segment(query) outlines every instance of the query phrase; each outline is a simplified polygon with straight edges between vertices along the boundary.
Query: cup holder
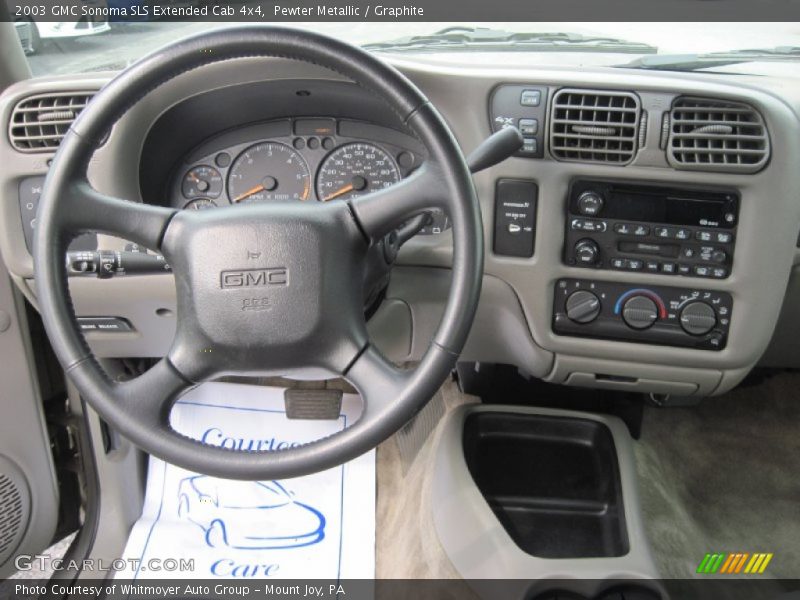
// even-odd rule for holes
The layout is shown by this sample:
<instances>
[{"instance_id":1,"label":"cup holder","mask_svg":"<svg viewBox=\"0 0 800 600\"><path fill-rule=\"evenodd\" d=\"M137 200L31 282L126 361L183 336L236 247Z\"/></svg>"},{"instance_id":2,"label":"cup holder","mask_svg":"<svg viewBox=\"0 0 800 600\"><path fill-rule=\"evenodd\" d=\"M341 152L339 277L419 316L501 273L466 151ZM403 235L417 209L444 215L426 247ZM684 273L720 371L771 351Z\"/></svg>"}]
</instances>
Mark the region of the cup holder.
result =
<instances>
[{"instance_id":1,"label":"cup holder","mask_svg":"<svg viewBox=\"0 0 800 600\"><path fill-rule=\"evenodd\" d=\"M655 591L639 585L626 585L617 587L611 588L591 598L583 595L568 591L555 590L546 592L535 596L532 600L662 600L662 596Z\"/></svg>"},{"instance_id":2,"label":"cup holder","mask_svg":"<svg viewBox=\"0 0 800 600\"><path fill-rule=\"evenodd\" d=\"M493 412L476 412L466 418L463 435L463 445L467 466L481 493L506 531L520 549L533 556L550 559L614 557L624 556L629 550L618 462L612 434L603 423L587 419L545 416L536 414Z\"/></svg>"}]
</instances>

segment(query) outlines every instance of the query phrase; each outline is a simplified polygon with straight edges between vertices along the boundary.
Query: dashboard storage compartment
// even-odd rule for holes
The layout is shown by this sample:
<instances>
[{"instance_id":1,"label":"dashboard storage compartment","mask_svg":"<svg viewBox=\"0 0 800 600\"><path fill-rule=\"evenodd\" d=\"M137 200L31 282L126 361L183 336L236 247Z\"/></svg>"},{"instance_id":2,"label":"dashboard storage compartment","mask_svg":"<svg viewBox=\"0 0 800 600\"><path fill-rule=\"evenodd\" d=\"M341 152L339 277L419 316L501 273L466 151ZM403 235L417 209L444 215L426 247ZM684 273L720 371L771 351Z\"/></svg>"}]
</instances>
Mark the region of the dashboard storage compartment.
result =
<instances>
[{"instance_id":1,"label":"dashboard storage compartment","mask_svg":"<svg viewBox=\"0 0 800 600\"><path fill-rule=\"evenodd\" d=\"M463 443L466 464L478 488L507 533L521 550L532 556L549 559L619 557L628 553L629 547L617 454L611 432L603 423L594 420L505 412L477 412L467 416L464 424Z\"/></svg>"}]
</instances>

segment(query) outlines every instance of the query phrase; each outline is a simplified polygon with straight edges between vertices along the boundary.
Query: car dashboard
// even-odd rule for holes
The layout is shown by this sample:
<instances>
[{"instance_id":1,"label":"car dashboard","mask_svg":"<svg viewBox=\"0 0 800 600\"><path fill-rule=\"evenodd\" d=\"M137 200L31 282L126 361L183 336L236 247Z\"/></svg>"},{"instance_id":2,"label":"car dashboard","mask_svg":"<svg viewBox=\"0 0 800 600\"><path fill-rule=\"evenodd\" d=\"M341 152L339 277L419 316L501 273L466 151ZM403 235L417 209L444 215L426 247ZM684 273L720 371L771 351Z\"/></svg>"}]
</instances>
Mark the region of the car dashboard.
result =
<instances>
[{"instance_id":1,"label":"car dashboard","mask_svg":"<svg viewBox=\"0 0 800 600\"><path fill-rule=\"evenodd\" d=\"M516 155L474 176L486 242L483 293L462 360L511 364L536 377L560 384L678 396L716 395L732 388L758 363L795 367L798 242L800 227L800 174L793 166L800 154L800 85L780 78L643 71L597 67L552 69L512 63L491 68L408 57L390 59L424 92L448 123L466 155L494 131L513 124L525 139ZM118 121L90 164L89 177L95 188L117 197L188 210L213 210L251 202L334 202L394 184L425 163L425 148L381 101L358 86L316 66L282 59L251 58L204 67L181 75L147 95ZM91 74L37 79L15 85L2 96L2 118L9 134L0 142L3 256L19 288L36 306L36 286L30 249L35 227L36 196L67 123L46 121L48 112L76 112L113 74ZM112 264L113 276L75 267L70 281L73 303L92 349L101 357L157 357L168 350L177 320L173 279L163 261L141 273ZM401 250L368 329L380 348L396 362L418 360L430 340L448 293L452 246L448 216L437 212ZM102 235L77 240L70 256L143 252L125 241Z\"/></svg>"}]
</instances>

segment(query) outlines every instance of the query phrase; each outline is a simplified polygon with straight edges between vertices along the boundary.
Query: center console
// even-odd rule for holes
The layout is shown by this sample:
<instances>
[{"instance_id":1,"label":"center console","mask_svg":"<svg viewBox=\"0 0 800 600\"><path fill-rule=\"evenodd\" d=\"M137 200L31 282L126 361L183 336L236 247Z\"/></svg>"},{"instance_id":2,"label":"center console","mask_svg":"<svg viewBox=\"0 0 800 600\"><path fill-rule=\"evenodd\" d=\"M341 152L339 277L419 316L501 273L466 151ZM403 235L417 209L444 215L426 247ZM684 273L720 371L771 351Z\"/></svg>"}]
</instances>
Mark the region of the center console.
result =
<instances>
[{"instance_id":1,"label":"center console","mask_svg":"<svg viewBox=\"0 0 800 600\"><path fill-rule=\"evenodd\" d=\"M727 278L732 268L739 206L739 194L732 191L677 188L593 180L577 180L571 185L568 200L567 229L565 239L564 260L567 265L586 268L637 271L674 276L688 276L721 279Z\"/></svg>"},{"instance_id":2,"label":"center console","mask_svg":"<svg viewBox=\"0 0 800 600\"><path fill-rule=\"evenodd\" d=\"M564 261L569 266L595 270L631 271L656 275L658 285L639 285L588 279L560 279L555 284L552 327L556 334L719 351L726 347L733 302L730 294L698 287L666 285L684 276L721 280L728 278L733 267L740 199L738 192L730 190L657 186L626 182L580 179L572 182L568 193Z\"/></svg>"},{"instance_id":3,"label":"center console","mask_svg":"<svg viewBox=\"0 0 800 600\"><path fill-rule=\"evenodd\" d=\"M616 417L536 407L477 404L458 406L443 417L434 453L430 495L435 529L442 547L459 574L484 598L551 600L571 598L613 600L663 600L667 597L658 581L659 573L653 561L641 515L632 440L624 424Z\"/></svg>"}]
</instances>

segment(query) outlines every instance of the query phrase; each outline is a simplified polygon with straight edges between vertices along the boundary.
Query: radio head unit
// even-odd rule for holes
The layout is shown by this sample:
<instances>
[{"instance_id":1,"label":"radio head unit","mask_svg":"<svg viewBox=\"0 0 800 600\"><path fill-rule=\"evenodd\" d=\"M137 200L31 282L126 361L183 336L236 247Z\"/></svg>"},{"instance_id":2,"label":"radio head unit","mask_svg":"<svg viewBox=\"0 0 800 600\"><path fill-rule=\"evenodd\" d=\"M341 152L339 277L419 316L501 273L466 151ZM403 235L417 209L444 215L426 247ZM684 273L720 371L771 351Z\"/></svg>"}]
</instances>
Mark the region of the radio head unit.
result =
<instances>
[{"instance_id":1,"label":"radio head unit","mask_svg":"<svg viewBox=\"0 0 800 600\"><path fill-rule=\"evenodd\" d=\"M630 183L590 180L576 180L569 189L567 226L564 260L567 265L587 268L624 270L722 279L727 278L732 267L740 196L735 191L667 187Z\"/></svg>"}]
</instances>

